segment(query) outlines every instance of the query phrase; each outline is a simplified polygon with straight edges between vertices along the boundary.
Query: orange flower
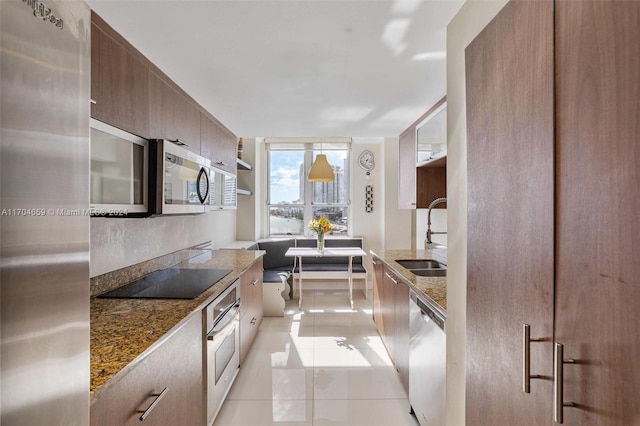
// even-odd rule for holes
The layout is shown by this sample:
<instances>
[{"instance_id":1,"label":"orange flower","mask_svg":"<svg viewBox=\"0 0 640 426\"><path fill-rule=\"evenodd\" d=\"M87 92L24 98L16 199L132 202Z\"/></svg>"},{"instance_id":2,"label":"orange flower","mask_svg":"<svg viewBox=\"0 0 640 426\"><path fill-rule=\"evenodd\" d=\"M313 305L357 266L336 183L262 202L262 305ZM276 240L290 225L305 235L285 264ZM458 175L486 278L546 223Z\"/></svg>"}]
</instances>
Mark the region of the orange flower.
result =
<instances>
[{"instance_id":1,"label":"orange flower","mask_svg":"<svg viewBox=\"0 0 640 426\"><path fill-rule=\"evenodd\" d=\"M327 233L333 229L333 226L326 217L322 217L318 219L310 221L308 227L311 231L318 233Z\"/></svg>"}]
</instances>

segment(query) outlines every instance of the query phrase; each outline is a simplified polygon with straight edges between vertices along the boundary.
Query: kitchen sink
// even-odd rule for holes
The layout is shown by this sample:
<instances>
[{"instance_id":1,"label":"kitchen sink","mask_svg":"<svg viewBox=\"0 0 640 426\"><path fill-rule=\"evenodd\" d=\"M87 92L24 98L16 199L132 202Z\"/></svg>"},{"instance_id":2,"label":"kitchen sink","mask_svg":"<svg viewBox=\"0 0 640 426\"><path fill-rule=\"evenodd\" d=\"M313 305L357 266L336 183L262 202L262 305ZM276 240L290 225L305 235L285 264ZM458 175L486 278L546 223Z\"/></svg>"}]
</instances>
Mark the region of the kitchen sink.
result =
<instances>
[{"instance_id":1,"label":"kitchen sink","mask_svg":"<svg viewBox=\"0 0 640 426\"><path fill-rule=\"evenodd\" d=\"M446 265L432 259L410 259L406 260L396 260L396 262L414 274L414 275L426 277L435 277L446 276Z\"/></svg>"},{"instance_id":2,"label":"kitchen sink","mask_svg":"<svg viewBox=\"0 0 640 426\"><path fill-rule=\"evenodd\" d=\"M415 269L423 270L426 269L428 270L433 269L442 269L446 270L446 265L432 259L413 259L409 260L396 260L396 262L405 268L410 270Z\"/></svg>"},{"instance_id":3,"label":"kitchen sink","mask_svg":"<svg viewBox=\"0 0 640 426\"><path fill-rule=\"evenodd\" d=\"M441 268L437 269L409 269L410 272L418 276L429 277L439 277L446 276L446 268Z\"/></svg>"}]
</instances>

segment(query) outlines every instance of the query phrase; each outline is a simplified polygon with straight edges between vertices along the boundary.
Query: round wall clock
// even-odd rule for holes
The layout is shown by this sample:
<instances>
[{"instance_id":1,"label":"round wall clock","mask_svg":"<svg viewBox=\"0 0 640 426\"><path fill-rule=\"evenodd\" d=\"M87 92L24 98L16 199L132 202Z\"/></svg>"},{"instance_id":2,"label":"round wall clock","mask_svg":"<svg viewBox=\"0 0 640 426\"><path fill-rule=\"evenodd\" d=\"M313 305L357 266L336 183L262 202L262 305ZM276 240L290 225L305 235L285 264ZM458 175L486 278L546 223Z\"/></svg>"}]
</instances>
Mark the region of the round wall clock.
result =
<instances>
[{"instance_id":1,"label":"round wall clock","mask_svg":"<svg viewBox=\"0 0 640 426\"><path fill-rule=\"evenodd\" d=\"M363 168L367 173L368 176L373 169L375 165L374 160L374 156L372 152L368 150L364 150L359 156L358 158L358 162L361 168Z\"/></svg>"}]
</instances>

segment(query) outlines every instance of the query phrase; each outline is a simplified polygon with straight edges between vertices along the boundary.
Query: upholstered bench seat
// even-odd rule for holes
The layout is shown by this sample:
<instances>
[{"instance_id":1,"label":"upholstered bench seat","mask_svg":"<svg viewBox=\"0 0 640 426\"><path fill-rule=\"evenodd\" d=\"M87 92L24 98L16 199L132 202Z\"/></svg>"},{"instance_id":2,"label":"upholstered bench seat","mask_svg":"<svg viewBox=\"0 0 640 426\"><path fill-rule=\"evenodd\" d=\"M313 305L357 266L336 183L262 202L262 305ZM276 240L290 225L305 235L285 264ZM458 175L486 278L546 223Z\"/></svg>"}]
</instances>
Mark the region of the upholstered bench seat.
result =
<instances>
[{"instance_id":1,"label":"upholstered bench seat","mask_svg":"<svg viewBox=\"0 0 640 426\"><path fill-rule=\"evenodd\" d=\"M264 270L263 275L263 282L279 282L282 280L283 276L285 281L286 281L291 273L291 271L272 270Z\"/></svg>"},{"instance_id":2,"label":"upholstered bench seat","mask_svg":"<svg viewBox=\"0 0 640 426\"><path fill-rule=\"evenodd\" d=\"M290 296L293 297L293 292L290 288L288 278L292 277L294 281L299 279L299 266L295 257L286 257L285 254L290 247L316 247L317 241L312 238L291 238L282 240L259 241L247 249L262 250L266 252L263 258L263 281L265 290L269 283L285 283L285 289L283 293L284 299L288 300ZM348 272L349 262L348 257L305 257L302 266L306 278L321 280L348 279ZM325 247L362 247L362 238L326 238ZM363 264L362 257L353 257L352 264L353 279L365 280L365 295L368 289L366 284L367 272Z\"/></svg>"},{"instance_id":3,"label":"upholstered bench seat","mask_svg":"<svg viewBox=\"0 0 640 426\"><path fill-rule=\"evenodd\" d=\"M324 272L335 272L337 271L344 272L348 271L348 263L316 263L308 262L309 258L305 258L302 265L304 271L307 272L313 271ZM364 267L361 263L355 263L355 261L352 265L352 271L354 274L359 273L368 273ZM294 275L299 273L299 265L296 266L293 271Z\"/></svg>"}]
</instances>

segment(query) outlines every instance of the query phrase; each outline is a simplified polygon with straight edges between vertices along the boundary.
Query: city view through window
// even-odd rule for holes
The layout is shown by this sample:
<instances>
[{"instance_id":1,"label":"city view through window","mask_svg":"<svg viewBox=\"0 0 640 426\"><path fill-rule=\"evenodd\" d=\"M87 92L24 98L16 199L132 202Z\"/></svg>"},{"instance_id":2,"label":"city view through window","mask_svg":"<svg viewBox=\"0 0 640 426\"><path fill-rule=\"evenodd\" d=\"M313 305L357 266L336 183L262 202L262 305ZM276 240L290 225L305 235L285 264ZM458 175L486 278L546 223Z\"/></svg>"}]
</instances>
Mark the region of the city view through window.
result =
<instances>
[{"instance_id":1,"label":"city view through window","mask_svg":"<svg viewBox=\"0 0 640 426\"><path fill-rule=\"evenodd\" d=\"M348 229L349 196L348 191L348 150L325 151L321 152L326 155L329 163L333 169L335 178L333 182L313 183L306 181L306 174L319 151L269 151L269 217L270 235L274 236L287 235L315 235L306 227L310 220L325 217L333 224L332 235L347 235Z\"/></svg>"}]
</instances>

